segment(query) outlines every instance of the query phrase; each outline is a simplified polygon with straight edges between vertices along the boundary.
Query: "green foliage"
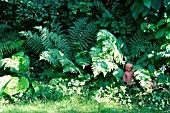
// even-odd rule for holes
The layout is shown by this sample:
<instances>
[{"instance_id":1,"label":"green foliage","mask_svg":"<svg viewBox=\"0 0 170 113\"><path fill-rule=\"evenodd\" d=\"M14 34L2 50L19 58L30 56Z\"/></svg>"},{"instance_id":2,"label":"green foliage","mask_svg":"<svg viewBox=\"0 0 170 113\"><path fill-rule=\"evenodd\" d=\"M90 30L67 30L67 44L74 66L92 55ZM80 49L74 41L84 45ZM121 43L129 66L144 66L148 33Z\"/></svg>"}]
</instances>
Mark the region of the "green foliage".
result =
<instances>
[{"instance_id":1,"label":"green foliage","mask_svg":"<svg viewBox=\"0 0 170 113\"><path fill-rule=\"evenodd\" d=\"M158 16L162 15L160 9L161 9L161 5L162 5L166 8L167 12L170 8L170 5L168 5L168 1L166 0L161 0L163 1L159 0L144 0L142 1L138 1L134 2L131 8L132 14L132 16L136 19L137 19L141 16L140 15L144 18L144 17L148 17L145 19L148 21L153 20L151 21L155 21L160 17ZM148 18L149 17L151 18Z\"/></svg>"},{"instance_id":2,"label":"green foliage","mask_svg":"<svg viewBox=\"0 0 170 113\"><path fill-rule=\"evenodd\" d=\"M20 40L17 32L15 31L9 26L5 24L0 24L0 54L2 55L6 55L12 52L17 50L18 51L20 50L24 42L24 40Z\"/></svg>"},{"instance_id":3,"label":"green foliage","mask_svg":"<svg viewBox=\"0 0 170 113\"><path fill-rule=\"evenodd\" d=\"M22 93L21 94L25 92L29 86L29 82L27 78L23 77L19 78L20 77L13 77L9 75L1 77L0 78L1 83L0 81L1 86L0 91L1 89L0 97L5 96L3 95L7 94L11 96L14 95L18 93Z\"/></svg>"},{"instance_id":4,"label":"green foliage","mask_svg":"<svg viewBox=\"0 0 170 113\"><path fill-rule=\"evenodd\" d=\"M100 4L99 2L97 7L101 14L99 15L97 15L96 14L97 18L95 23L102 28L104 28L115 34L117 34L116 36L122 37L125 38L130 35L132 31L136 31L136 26L137 26L135 22L134 20L133 22L133 18L129 12L130 12L130 9L125 6L123 2L122 4L120 1L107 1L106 4L108 4L108 7L110 2L111 6L107 8L107 7L103 5L105 4ZM125 9L127 10L124 10Z\"/></svg>"},{"instance_id":5,"label":"green foliage","mask_svg":"<svg viewBox=\"0 0 170 113\"><path fill-rule=\"evenodd\" d=\"M12 77L8 75L9 76L6 76L0 77L0 98L2 98L5 94L4 95L4 90L7 84L11 79Z\"/></svg>"},{"instance_id":6,"label":"green foliage","mask_svg":"<svg viewBox=\"0 0 170 113\"><path fill-rule=\"evenodd\" d=\"M30 60L28 56L23 54L25 53L24 52L20 52L15 54L14 55L13 53L12 58L5 58L1 60L2 64L3 67L4 65L4 71L7 67L8 69L9 67L11 72L20 73L24 72L30 65Z\"/></svg>"},{"instance_id":7,"label":"green foliage","mask_svg":"<svg viewBox=\"0 0 170 113\"><path fill-rule=\"evenodd\" d=\"M61 43L64 44L64 43L67 44L63 38L64 38L64 34L60 34L63 32L61 30L60 32L61 26L59 24L55 25L54 24L53 22L51 25L52 29L50 32L48 28L44 27L43 29L42 26L39 26L35 27L39 32L33 34L31 31L25 32L26 31L19 32L23 35L26 36L27 40L26 41L27 45L34 51L37 53L39 53L43 51L44 50L51 49L49 48L54 48L58 47L58 49L63 48L61 47Z\"/></svg>"},{"instance_id":8,"label":"green foliage","mask_svg":"<svg viewBox=\"0 0 170 113\"><path fill-rule=\"evenodd\" d=\"M29 82L27 78L23 77L20 78L16 77L12 77L8 84L6 86L4 90L4 94L5 93L11 96L18 93L24 93L27 89L29 86Z\"/></svg>"},{"instance_id":9,"label":"green foliage","mask_svg":"<svg viewBox=\"0 0 170 113\"><path fill-rule=\"evenodd\" d=\"M76 52L77 46L81 48L77 48L80 49L82 51L86 50L90 50L90 49L96 42L96 36L98 29L98 28L94 23L90 22L88 22L88 18L80 18L82 19L78 19L76 22L72 23L75 24L69 28L68 31L69 35L68 36L69 40L71 43L73 50L71 50Z\"/></svg>"},{"instance_id":10,"label":"green foliage","mask_svg":"<svg viewBox=\"0 0 170 113\"><path fill-rule=\"evenodd\" d=\"M90 1L84 1L82 0L78 1L76 0L74 3L73 0L68 0L68 9L71 10L70 13L70 15L75 15L80 13L84 14L81 16L88 16L92 15L92 12L91 12L93 5Z\"/></svg>"},{"instance_id":11,"label":"green foliage","mask_svg":"<svg viewBox=\"0 0 170 113\"><path fill-rule=\"evenodd\" d=\"M97 43L96 47L92 47L90 53L92 60L92 69L95 77L102 72L104 75L105 77L107 73L112 71L113 69L117 69L118 67L119 66L115 63L123 64L123 55L121 51L118 47L117 45L118 41L117 41L116 37L106 30L101 30L97 35Z\"/></svg>"},{"instance_id":12,"label":"green foliage","mask_svg":"<svg viewBox=\"0 0 170 113\"><path fill-rule=\"evenodd\" d=\"M3 75L12 74L6 69L5 71L1 68L0 76L4 76L0 80L1 97L8 100L10 99L16 102L20 99L28 100L35 99L59 99L65 96L69 96L78 95L79 98L96 100L99 102L106 101L101 99L106 97L127 106L131 107L131 103L141 106L151 107L155 109L162 109L167 110L169 107L169 71L170 65L169 58L170 54L169 35L170 37L169 26L169 22L170 9L168 0L147 0L135 1L129 0L125 1L115 0L93 0L47 0L0 0L0 17L1 23L6 23L14 28L13 29L5 24L0 24L0 64L14 72L22 78ZM132 84L132 88L128 87L123 83L122 78L124 72L121 68L123 67L124 61L133 61L134 66L133 70L135 75ZM31 62L22 52L14 55L10 58L1 59L4 57L22 49L22 47L26 48L22 50L29 55ZM21 32L25 37L19 37L17 32L28 30L28 32ZM26 45L22 46L24 42L26 37ZM98 31L99 28L108 30L102 30ZM23 76L27 77L29 81L25 78ZM55 22L60 23L55 25ZM35 26L36 30L32 28ZM40 54L40 61L38 54ZM104 75L104 77L98 75Z\"/></svg>"},{"instance_id":13,"label":"green foliage","mask_svg":"<svg viewBox=\"0 0 170 113\"><path fill-rule=\"evenodd\" d=\"M40 31L33 34L31 31L25 32L26 31L20 32L20 33L25 36L26 36L27 40L26 41L27 45L31 48L31 50L35 51L36 53L40 53L45 50L56 48L65 54L66 57L72 60L73 60L75 55L74 55L77 50L78 52L79 48L81 51L88 50L95 44L96 39L95 35L97 32L97 26L92 23L88 23L87 20L87 18L84 18L80 19L73 24L75 25L69 28L71 29L68 29L68 35L64 34L62 30L60 29L63 27L58 24L51 23L51 30L47 29L46 27L42 28L41 26L39 27L34 27Z\"/></svg>"},{"instance_id":14,"label":"green foliage","mask_svg":"<svg viewBox=\"0 0 170 113\"><path fill-rule=\"evenodd\" d=\"M91 57L89 55L87 49L86 51L80 52L79 51L75 57L76 60L75 63L78 64L78 65L83 67L83 70L87 65L88 67L91 63Z\"/></svg>"},{"instance_id":15,"label":"green foliage","mask_svg":"<svg viewBox=\"0 0 170 113\"><path fill-rule=\"evenodd\" d=\"M154 39L153 35L149 35L145 34L140 30L138 30L136 34L135 34L130 38L127 46L129 51L129 59L133 59L134 60L136 58L140 58L145 54L151 53L153 51L157 52L155 51L159 50L159 48L156 43L153 39Z\"/></svg>"},{"instance_id":16,"label":"green foliage","mask_svg":"<svg viewBox=\"0 0 170 113\"><path fill-rule=\"evenodd\" d=\"M75 73L80 72L79 70L74 63L65 57L64 54L59 51L60 50L54 49L50 49L47 51L42 52L41 57L40 55L40 60L45 60L49 62L54 66L56 67L56 66L60 67L58 66L62 66L63 70L64 73L68 72Z\"/></svg>"}]
</instances>

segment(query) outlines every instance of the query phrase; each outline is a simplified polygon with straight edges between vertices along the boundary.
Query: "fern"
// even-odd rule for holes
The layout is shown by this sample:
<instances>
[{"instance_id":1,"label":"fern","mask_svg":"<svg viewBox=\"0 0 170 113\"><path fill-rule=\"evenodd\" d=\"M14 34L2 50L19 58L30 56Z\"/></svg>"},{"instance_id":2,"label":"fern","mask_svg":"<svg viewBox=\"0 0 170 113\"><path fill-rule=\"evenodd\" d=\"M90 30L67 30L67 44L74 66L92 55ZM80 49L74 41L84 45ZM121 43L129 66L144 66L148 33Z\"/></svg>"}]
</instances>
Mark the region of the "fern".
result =
<instances>
[{"instance_id":1,"label":"fern","mask_svg":"<svg viewBox=\"0 0 170 113\"><path fill-rule=\"evenodd\" d=\"M34 27L39 30L38 34L36 33L32 33L31 31L25 32L26 31L21 32L25 37L26 35L27 41L26 39L27 46L29 46L33 51L37 53L41 53L42 51L54 48L56 48L65 54L66 54L66 56L70 59L71 59L71 55L68 54L71 52L70 47L70 45L67 39L66 40L66 36L61 30L62 25L61 27L59 24L51 24L51 31L47 28L46 27L42 28L42 26Z\"/></svg>"},{"instance_id":2,"label":"fern","mask_svg":"<svg viewBox=\"0 0 170 113\"><path fill-rule=\"evenodd\" d=\"M12 53L10 52L17 50L15 51L19 51L20 50L22 45L23 45L24 41L25 40L20 40L18 33L13 30L10 26L4 24L0 24L0 54L3 55L7 55L8 53Z\"/></svg>"},{"instance_id":3,"label":"fern","mask_svg":"<svg viewBox=\"0 0 170 113\"><path fill-rule=\"evenodd\" d=\"M73 62L65 57L64 54L57 49L49 49L46 51L42 52L42 54L40 56L40 60L45 60L49 62L55 67L59 66L63 68L63 72L66 73L66 72L77 73L79 72L80 73L79 67L78 69L76 65L75 66Z\"/></svg>"},{"instance_id":4,"label":"fern","mask_svg":"<svg viewBox=\"0 0 170 113\"><path fill-rule=\"evenodd\" d=\"M144 52L145 53L148 51L149 54L150 49L149 52L148 49L148 47L151 43L151 41L153 38L152 34L151 36L146 35L140 30L138 30L137 33L132 36L132 38L130 38L128 44L127 43L128 47L127 45L129 51L129 55L132 60L136 59L134 58L139 58L143 56ZM153 48L151 49L152 51L153 49Z\"/></svg>"},{"instance_id":5,"label":"fern","mask_svg":"<svg viewBox=\"0 0 170 113\"><path fill-rule=\"evenodd\" d=\"M82 18L75 22L74 21L74 26L70 27L70 29L68 29L68 35L67 35L60 29L63 27L58 24L51 23L51 30L45 27L43 28L40 26L35 28L39 30L39 32L37 33L32 33L31 31L25 32L20 32L27 38L26 42L29 47L34 51L37 53L41 53L42 51L50 49L55 48L59 50L63 53L64 53L67 58L71 60L73 60L76 58L74 57L76 52L79 48L75 47L78 45L80 47L81 51L86 50L90 50L90 48L94 45L96 41L96 37L97 31L98 30L97 26L92 23L88 23L87 20L87 18Z\"/></svg>"},{"instance_id":6,"label":"fern","mask_svg":"<svg viewBox=\"0 0 170 113\"><path fill-rule=\"evenodd\" d=\"M88 23L88 18L82 18L80 19L75 22L74 21L74 26L71 26L69 30L68 29L69 34L68 39L69 37L70 42L72 42L72 46L74 50L73 51L77 50L76 49L76 44L78 44L80 48L81 51L88 50L90 50L91 47L95 45L93 44L96 44L96 36L98 29L98 27L94 24L92 22Z\"/></svg>"}]
</instances>

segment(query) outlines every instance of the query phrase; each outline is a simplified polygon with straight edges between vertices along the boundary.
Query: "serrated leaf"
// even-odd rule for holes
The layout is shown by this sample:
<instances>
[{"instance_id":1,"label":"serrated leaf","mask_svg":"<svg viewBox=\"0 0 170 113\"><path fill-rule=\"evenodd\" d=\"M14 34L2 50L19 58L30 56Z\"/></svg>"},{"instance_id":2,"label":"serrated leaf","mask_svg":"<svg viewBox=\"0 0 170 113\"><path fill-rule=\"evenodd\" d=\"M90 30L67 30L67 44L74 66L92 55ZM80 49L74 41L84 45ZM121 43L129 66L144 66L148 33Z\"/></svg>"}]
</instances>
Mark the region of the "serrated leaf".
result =
<instances>
[{"instance_id":1,"label":"serrated leaf","mask_svg":"<svg viewBox=\"0 0 170 113\"><path fill-rule=\"evenodd\" d=\"M156 39L164 36L165 33L165 29L161 29L158 31L157 32L155 36Z\"/></svg>"},{"instance_id":2,"label":"serrated leaf","mask_svg":"<svg viewBox=\"0 0 170 113\"><path fill-rule=\"evenodd\" d=\"M150 9L151 3L152 0L143 0L144 5Z\"/></svg>"}]
</instances>

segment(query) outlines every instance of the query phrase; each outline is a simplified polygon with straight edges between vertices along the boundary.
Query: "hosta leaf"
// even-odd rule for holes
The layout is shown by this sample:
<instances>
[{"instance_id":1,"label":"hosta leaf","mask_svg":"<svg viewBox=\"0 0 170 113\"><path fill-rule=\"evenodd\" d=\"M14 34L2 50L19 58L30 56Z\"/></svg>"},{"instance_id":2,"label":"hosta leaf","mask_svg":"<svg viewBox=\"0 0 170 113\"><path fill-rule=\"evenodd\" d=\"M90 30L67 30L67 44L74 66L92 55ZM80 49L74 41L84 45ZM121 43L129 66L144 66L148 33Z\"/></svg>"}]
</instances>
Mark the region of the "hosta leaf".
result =
<instances>
[{"instance_id":1,"label":"hosta leaf","mask_svg":"<svg viewBox=\"0 0 170 113\"><path fill-rule=\"evenodd\" d=\"M6 86L4 90L5 93L12 96L13 95L19 93L18 88L19 82L19 78L17 77L12 77L10 81Z\"/></svg>"},{"instance_id":2,"label":"hosta leaf","mask_svg":"<svg viewBox=\"0 0 170 113\"><path fill-rule=\"evenodd\" d=\"M21 77L19 81L18 90L21 94L22 93L26 91L29 86L29 82L27 78L23 77Z\"/></svg>"},{"instance_id":3,"label":"hosta leaf","mask_svg":"<svg viewBox=\"0 0 170 113\"><path fill-rule=\"evenodd\" d=\"M7 76L0 77L0 99L3 95L5 87L11 79L12 77L9 75L5 75Z\"/></svg>"},{"instance_id":4,"label":"hosta leaf","mask_svg":"<svg viewBox=\"0 0 170 113\"><path fill-rule=\"evenodd\" d=\"M24 77L19 78L17 77L12 77L10 81L6 86L4 90L5 93L12 96L13 95L17 94L18 93L22 93L26 91L29 86L29 82L28 79L27 79Z\"/></svg>"}]
</instances>

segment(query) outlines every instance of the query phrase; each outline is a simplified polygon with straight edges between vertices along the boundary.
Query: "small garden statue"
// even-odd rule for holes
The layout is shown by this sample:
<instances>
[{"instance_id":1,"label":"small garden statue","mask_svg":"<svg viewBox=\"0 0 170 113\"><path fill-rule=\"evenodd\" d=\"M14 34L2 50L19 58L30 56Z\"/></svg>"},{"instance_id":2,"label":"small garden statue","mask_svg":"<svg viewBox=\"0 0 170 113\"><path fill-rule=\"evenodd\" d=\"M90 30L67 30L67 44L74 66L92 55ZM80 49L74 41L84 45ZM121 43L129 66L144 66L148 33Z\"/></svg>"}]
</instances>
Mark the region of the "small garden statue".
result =
<instances>
[{"instance_id":1,"label":"small garden statue","mask_svg":"<svg viewBox=\"0 0 170 113\"><path fill-rule=\"evenodd\" d=\"M133 67L133 64L129 63L128 62L125 66L125 70L123 78L123 80L125 83L126 84L130 87L132 87L132 81L134 76L134 72L132 71Z\"/></svg>"}]
</instances>

